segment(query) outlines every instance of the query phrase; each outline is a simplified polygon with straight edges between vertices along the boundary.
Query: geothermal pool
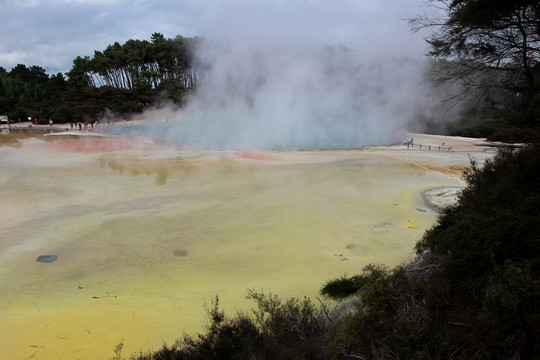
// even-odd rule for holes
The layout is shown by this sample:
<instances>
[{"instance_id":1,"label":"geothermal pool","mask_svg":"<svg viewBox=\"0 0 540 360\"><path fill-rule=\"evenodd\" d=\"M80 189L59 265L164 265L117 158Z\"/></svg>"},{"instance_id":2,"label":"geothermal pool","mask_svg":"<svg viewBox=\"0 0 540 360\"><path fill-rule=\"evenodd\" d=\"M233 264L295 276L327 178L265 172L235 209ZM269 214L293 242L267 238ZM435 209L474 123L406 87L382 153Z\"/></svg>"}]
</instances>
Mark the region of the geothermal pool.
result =
<instances>
[{"instance_id":1,"label":"geothermal pool","mask_svg":"<svg viewBox=\"0 0 540 360\"><path fill-rule=\"evenodd\" d=\"M446 175L423 166L368 150L280 152L189 151L132 139L53 136L21 139L3 144L0 136L0 348L5 359L101 359L113 357L116 344L124 342L123 356L157 349L165 342L170 344L184 333L202 330L205 320L204 304L218 294L223 308L229 315L254 305L245 299L248 287L282 296L316 296L322 284L329 279L359 272L367 263L397 264L413 256L414 244L435 221L436 213L423 202L422 191L435 187L463 185L459 177Z\"/></svg>"}]
</instances>

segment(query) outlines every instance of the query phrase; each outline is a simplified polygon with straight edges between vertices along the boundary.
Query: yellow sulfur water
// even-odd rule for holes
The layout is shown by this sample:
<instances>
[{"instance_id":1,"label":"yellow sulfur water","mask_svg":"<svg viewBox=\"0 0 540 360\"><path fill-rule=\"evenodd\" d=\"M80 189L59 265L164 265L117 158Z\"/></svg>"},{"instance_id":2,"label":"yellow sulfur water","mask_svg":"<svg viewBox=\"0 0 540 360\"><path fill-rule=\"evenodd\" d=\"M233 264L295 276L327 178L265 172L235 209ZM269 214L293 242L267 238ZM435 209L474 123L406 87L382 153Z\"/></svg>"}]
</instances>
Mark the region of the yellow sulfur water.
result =
<instances>
[{"instance_id":1,"label":"yellow sulfur water","mask_svg":"<svg viewBox=\"0 0 540 360\"><path fill-rule=\"evenodd\" d=\"M190 151L137 144L118 148L102 148L92 152L92 142L79 151L71 142L83 142L87 139L49 140L30 139L13 146L0 146L0 350L2 359L106 359L114 356L114 346L123 342L123 356L159 349L163 343L171 344L185 332L192 333L202 330L205 322L204 305L218 294L223 310L232 315L238 310L248 311L253 304L244 298L250 288L287 297L317 296L320 287L329 279L357 273L368 263L382 263L392 266L412 257L414 244L435 221L437 215L423 203L420 191L437 186L461 186L460 180L394 159L379 157L361 150L252 153ZM41 255L56 255L56 261L49 263L35 261Z\"/></svg>"}]
</instances>

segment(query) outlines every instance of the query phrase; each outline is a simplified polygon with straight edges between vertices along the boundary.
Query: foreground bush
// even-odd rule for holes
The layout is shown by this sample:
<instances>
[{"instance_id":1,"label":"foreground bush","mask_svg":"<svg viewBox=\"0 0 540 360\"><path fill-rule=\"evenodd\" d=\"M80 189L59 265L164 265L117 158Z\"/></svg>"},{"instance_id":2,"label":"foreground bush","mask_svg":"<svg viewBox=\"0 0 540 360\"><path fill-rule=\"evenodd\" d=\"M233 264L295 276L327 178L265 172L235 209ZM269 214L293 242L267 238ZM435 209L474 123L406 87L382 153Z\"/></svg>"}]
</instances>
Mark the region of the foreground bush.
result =
<instances>
[{"instance_id":1,"label":"foreground bush","mask_svg":"<svg viewBox=\"0 0 540 360\"><path fill-rule=\"evenodd\" d=\"M248 297L256 302L257 306L251 315L240 313L230 319L219 308L219 300L217 296L207 311L209 322L204 333L200 334L196 337L186 336L171 346L164 345L160 350L151 354L141 354L131 359L141 360L210 359L324 359L324 349L322 339L326 324L321 306L317 306L308 298L301 299L291 298L284 301L275 295L269 294L264 294L249 290Z\"/></svg>"}]
</instances>

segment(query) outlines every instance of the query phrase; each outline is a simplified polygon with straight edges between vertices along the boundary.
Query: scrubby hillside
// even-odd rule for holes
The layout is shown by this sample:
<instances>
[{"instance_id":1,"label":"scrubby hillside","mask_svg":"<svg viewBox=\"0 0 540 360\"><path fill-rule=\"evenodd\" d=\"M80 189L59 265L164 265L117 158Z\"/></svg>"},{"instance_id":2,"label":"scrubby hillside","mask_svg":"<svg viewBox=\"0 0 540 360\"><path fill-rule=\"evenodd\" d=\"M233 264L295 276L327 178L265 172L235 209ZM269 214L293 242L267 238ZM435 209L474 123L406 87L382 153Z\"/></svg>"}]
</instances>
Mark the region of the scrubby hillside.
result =
<instances>
[{"instance_id":1,"label":"scrubby hillside","mask_svg":"<svg viewBox=\"0 0 540 360\"><path fill-rule=\"evenodd\" d=\"M463 176L469 185L464 191L457 206L447 209L433 228L426 232L417 245L419 256L416 262L387 271L380 267L368 266L361 275L330 281L321 289L324 294L339 299L352 295L358 297L356 311L327 333L329 356L334 357L363 356L367 359L527 359L539 357L538 337L540 329L538 306L540 291L540 237L539 184L540 155L538 146L534 146L517 152L504 152L480 169L474 163Z\"/></svg>"}]
</instances>

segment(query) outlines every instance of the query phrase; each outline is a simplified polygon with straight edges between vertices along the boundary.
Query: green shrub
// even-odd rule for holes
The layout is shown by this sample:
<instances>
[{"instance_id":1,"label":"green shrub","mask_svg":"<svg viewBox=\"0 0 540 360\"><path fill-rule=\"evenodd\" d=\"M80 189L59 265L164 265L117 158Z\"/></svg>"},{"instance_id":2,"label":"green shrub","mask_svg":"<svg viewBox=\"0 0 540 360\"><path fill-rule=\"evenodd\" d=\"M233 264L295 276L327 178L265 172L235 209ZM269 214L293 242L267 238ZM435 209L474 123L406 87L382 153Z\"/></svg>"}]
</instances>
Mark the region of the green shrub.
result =
<instances>
[{"instance_id":1,"label":"green shrub","mask_svg":"<svg viewBox=\"0 0 540 360\"><path fill-rule=\"evenodd\" d=\"M320 289L320 294L334 300L342 300L358 293L359 287L358 281L356 281L356 277L348 277L344 276L337 279L330 280Z\"/></svg>"},{"instance_id":2,"label":"green shrub","mask_svg":"<svg viewBox=\"0 0 540 360\"><path fill-rule=\"evenodd\" d=\"M255 300L257 307L253 311L253 316L240 313L230 319L219 307L219 300L217 296L206 309L209 322L204 332L195 337L187 335L171 346L164 345L160 350L150 354L141 354L131 359L138 360L163 360L184 359L188 360L223 359L323 359L325 351L321 339L325 329L325 323L322 309L312 303L307 297L302 300L291 298L284 301L275 295L259 293L253 290L248 290L248 298Z\"/></svg>"}]
</instances>

